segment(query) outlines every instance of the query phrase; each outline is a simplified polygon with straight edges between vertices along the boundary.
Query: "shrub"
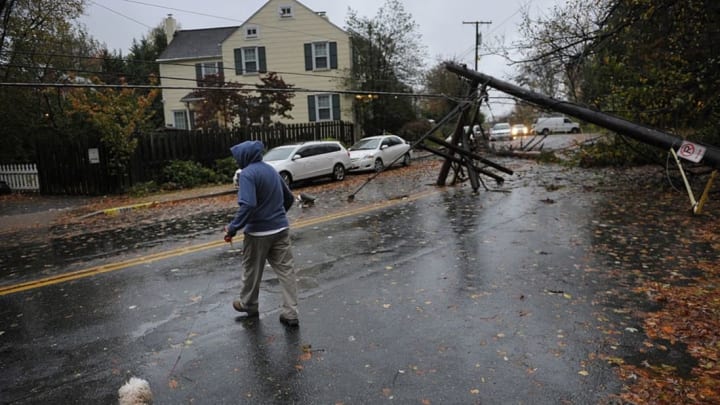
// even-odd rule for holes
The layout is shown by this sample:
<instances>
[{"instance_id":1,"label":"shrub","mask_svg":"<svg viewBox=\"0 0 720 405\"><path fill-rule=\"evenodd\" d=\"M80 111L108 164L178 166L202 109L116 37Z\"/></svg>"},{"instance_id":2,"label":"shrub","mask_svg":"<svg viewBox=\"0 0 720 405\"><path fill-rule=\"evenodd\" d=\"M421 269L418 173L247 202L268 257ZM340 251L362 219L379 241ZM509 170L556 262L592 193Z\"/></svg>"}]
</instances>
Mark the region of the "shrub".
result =
<instances>
[{"instance_id":1,"label":"shrub","mask_svg":"<svg viewBox=\"0 0 720 405\"><path fill-rule=\"evenodd\" d=\"M135 184L128 190L129 194L134 197L142 197L156 192L161 189L155 181L146 182Z\"/></svg>"},{"instance_id":2,"label":"shrub","mask_svg":"<svg viewBox=\"0 0 720 405\"><path fill-rule=\"evenodd\" d=\"M199 185L213 183L217 181L217 175L213 170L206 168L195 162L191 161L180 161L176 160L171 162L163 168L163 179L165 183L170 183L179 188L191 188Z\"/></svg>"},{"instance_id":3,"label":"shrub","mask_svg":"<svg viewBox=\"0 0 720 405\"><path fill-rule=\"evenodd\" d=\"M218 181L224 183L231 182L235 172L239 168L236 161L233 156L221 159L217 159L215 162L215 172L218 177Z\"/></svg>"},{"instance_id":4,"label":"shrub","mask_svg":"<svg viewBox=\"0 0 720 405\"><path fill-rule=\"evenodd\" d=\"M432 128L432 124L426 119L407 122L399 131L398 135L408 141L413 142L417 140L428 132Z\"/></svg>"}]
</instances>

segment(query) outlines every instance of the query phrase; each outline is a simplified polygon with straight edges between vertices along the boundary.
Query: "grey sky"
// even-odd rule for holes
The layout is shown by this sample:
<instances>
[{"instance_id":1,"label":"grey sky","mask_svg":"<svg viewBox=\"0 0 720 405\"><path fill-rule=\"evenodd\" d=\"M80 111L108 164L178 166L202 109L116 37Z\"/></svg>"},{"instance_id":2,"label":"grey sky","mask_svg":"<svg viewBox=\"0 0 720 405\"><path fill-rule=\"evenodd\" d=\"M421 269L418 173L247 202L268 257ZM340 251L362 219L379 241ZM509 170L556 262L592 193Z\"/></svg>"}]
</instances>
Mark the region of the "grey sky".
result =
<instances>
[{"instance_id":1,"label":"grey sky","mask_svg":"<svg viewBox=\"0 0 720 405\"><path fill-rule=\"evenodd\" d=\"M508 46L518 39L522 8L529 8L532 15L544 15L549 13L555 4L565 3L564 0L403 0L406 11L410 13L419 27L421 42L427 47L427 66L431 66L441 59L455 59L474 68L475 44L475 26L462 22L479 21L492 21L490 25L480 25L480 31L485 45L480 50L481 57L477 70L504 80L512 79L513 69L508 61L497 56L487 55L489 45L494 45L501 41ZM81 21L92 36L112 50L121 50L125 55L134 38L139 39L148 33L151 28L160 24L167 14L172 13L182 29L192 29L240 25L267 1L261 0L89 0L85 15ZM303 4L315 11L325 11L332 22L344 29L349 7L357 11L359 16L374 17L386 0L300 0Z\"/></svg>"}]
</instances>

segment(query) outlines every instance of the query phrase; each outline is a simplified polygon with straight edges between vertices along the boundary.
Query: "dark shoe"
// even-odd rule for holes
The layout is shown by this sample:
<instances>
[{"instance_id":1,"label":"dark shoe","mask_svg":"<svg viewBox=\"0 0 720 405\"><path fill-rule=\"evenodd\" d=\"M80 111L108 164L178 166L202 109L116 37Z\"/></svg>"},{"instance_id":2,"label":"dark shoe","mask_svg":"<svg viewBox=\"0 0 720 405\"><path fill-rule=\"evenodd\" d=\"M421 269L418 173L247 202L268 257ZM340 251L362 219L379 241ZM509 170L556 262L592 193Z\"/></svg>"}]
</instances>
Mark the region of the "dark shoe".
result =
<instances>
[{"instance_id":1,"label":"dark shoe","mask_svg":"<svg viewBox=\"0 0 720 405\"><path fill-rule=\"evenodd\" d=\"M283 315L280 315L279 319L282 324L289 327L298 327L299 325L299 320L296 318L288 318Z\"/></svg>"},{"instance_id":2,"label":"dark shoe","mask_svg":"<svg viewBox=\"0 0 720 405\"><path fill-rule=\"evenodd\" d=\"M241 301L239 300L234 300L233 303L233 307L236 311L240 312L244 312L247 313L247 318L254 317L258 317L260 312L256 309L254 310L244 307Z\"/></svg>"}]
</instances>

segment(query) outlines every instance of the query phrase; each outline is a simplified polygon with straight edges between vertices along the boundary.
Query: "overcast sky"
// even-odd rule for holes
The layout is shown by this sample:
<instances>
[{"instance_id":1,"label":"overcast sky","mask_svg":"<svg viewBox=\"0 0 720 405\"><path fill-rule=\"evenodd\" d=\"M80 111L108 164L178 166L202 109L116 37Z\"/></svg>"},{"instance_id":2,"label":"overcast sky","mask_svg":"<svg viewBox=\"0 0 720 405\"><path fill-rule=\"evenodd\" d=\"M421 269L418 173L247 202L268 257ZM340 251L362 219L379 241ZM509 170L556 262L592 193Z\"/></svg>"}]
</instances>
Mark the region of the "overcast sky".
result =
<instances>
[{"instance_id":1,"label":"overcast sky","mask_svg":"<svg viewBox=\"0 0 720 405\"><path fill-rule=\"evenodd\" d=\"M426 45L428 66L434 65L438 60L455 59L473 68L475 52L475 26L462 22L488 21L492 23L479 25L484 45L480 49L481 56L477 71L505 80L512 80L513 68L507 60L490 54L487 46L494 45L501 41L510 46L519 36L518 26L521 22L521 9L528 8L532 15L547 15L555 4L562 4L563 0L401 0L418 25L422 44ZM121 50L125 56L133 40L146 36L152 28L158 26L169 13L173 14L181 29L193 29L240 25L264 4L265 0L89 0L85 15L81 20L91 35L112 50ZM359 16L374 18L385 0L304 0L300 2L314 11L325 11L332 22L344 29L349 7L358 12Z\"/></svg>"}]
</instances>

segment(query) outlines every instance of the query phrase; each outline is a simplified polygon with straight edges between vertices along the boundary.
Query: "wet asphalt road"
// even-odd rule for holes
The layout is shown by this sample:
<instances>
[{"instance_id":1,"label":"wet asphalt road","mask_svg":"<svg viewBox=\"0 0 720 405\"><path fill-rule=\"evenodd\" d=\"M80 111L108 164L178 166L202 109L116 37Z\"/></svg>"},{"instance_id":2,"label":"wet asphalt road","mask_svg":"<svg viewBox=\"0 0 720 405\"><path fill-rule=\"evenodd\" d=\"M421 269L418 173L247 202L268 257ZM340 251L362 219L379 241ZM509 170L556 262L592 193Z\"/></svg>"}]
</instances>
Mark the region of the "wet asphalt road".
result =
<instances>
[{"instance_id":1,"label":"wet asphalt road","mask_svg":"<svg viewBox=\"0 0 720 405\"><path fill-rule=\"evenodd\" d=\"M567 181L574 173L558 168L547 170L530 165L498 190L473 194L467 187L427 188L419 199L397 200L380 209L363 211L351 216L306 222L293 230L294 253L301 289L301 328L287 330L277 320L280 295L275 276L268 270L262 287L260 320L241 320L230 305L240 286L239 246L216 244L218 234L198 232L181 238L181 228L151 246L139 245L138 249L176 248L211 243L209 248L138 264L115 271L0 297L0 403L114 403L117 389L131 375L149 380L158 403L313 403L347 404L392 401L398 403L598 403L619 392L621 386L608 363L593 360L599 351L622 350L622 344L611 347L597 325L596 295L606 281L587 269L602 265L589 251L599 219L595 213L605 196L579 187L550 187ZM113 263L113 254L102 254L104 244L100 242L63 263L43 263L42 254L10 272L14 282L68 269ZM613 339L627 342L635 339L632 333ZM300 210L294 212L296 220L305 214Z\"/></svg>"}]
</instances>

